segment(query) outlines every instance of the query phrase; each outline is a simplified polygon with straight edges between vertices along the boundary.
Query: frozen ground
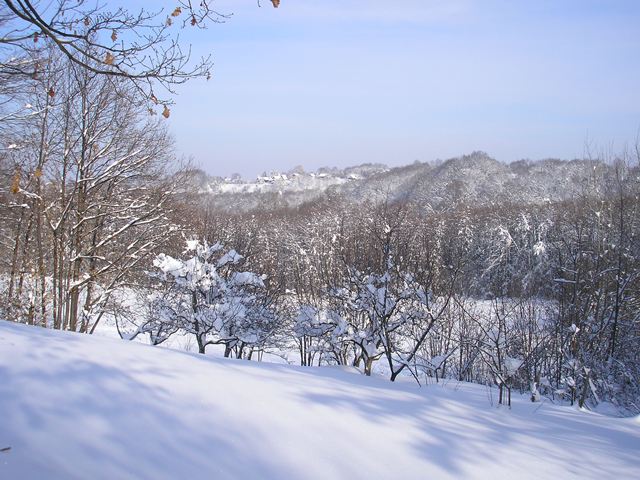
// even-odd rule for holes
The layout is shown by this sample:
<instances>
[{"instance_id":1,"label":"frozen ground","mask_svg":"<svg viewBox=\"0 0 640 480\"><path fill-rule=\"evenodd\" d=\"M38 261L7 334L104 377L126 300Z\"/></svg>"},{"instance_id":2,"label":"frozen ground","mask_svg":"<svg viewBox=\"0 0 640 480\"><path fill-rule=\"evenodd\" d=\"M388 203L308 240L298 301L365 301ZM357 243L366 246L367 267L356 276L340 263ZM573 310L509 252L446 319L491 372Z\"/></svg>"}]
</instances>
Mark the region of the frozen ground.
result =
<instances>
[{"instance_id":1,"label":"frozen ground","mask_svg":"<svg viewBox=\"0 0 640 480\"><path fill-rule=\"evenodd\" d=\"M572 478L625 479L638 478L640 467L640 420L608 417L550 404L532 404L525 398L515 398L512 410L491 406L487 388L468 384L432 385L421 389L409 383L396 384L332 368L305 368L207 357L124 341L52 331L0 321L0 450L0 479L229 479L445 479L450 478L523 479Z\"/></svg>"}]
</instances>

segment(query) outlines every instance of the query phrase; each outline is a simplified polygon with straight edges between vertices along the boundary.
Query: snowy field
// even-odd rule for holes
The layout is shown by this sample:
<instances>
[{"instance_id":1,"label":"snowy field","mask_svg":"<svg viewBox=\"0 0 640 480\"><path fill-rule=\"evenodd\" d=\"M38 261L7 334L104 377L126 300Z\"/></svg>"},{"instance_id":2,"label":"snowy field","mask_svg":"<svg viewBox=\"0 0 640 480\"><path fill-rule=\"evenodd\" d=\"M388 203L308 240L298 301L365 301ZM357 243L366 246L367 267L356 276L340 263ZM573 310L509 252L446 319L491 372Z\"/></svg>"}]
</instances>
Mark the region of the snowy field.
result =
<instances>
[{"instance_id":1,"label":"snowy field","mask_svg":"<svg viewBox=\"0 0 640 480\"><path fill-rule=\"evenodd\" d=\"M53 331L0 321L0 479L369 479L459 479L640 478L640 418L613 418L545 402L533 404L524 397L514 397L512 410L495 407L495 393L482 386L452 382L421 388L411 383L395 383L332 368L307 368L215 358L112 339Z\"/></svg>"}]
</instances>

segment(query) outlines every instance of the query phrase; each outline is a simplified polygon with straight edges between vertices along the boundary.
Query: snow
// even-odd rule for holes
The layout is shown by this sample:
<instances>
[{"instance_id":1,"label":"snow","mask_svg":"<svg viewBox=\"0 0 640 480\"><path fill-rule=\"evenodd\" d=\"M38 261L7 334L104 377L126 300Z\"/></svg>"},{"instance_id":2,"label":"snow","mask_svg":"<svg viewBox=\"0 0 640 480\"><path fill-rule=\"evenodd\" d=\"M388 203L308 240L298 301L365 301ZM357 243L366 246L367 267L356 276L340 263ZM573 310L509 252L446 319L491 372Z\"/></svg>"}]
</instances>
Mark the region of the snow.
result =
<instances>
[{"instance_id":1,"label":"snow","mask_svg":"<svg viewBox=\"0 0 640 480\"><path fill-rule=\"evenodd\" d=\"M176 273L176 275L179 275L185 265L179 260L167 255L161 254L156 259L154 262L154 266L155 266L165 273Z\"/></svg>"},{"instance_id":2,"label":"snow","mask_svg":"<svg viewBox=\"0 0 640 480\"><path fill-rule=\"evenodd\" d=\"M506 357L504 360L505 367L509 375L514 375L524 362L522 359L515 358L511 357Z\"/></svg>"},{"instance_id":3,"label":"snow","mask_svg":"<svg viewBox=\"0 0 640 480\"><path fill-rule=\"evenodd\" d=\"M353 369L298 367L216 358L118 340L54 331L0 321L0 479L169 479L184 478L339 479L430 478L445 479L636 478L640 467L640 423L635 419L614 418L548 403L532 403L514 394L512 410L495 406L496 392L477 385L461 383L431 384L421 389L409 382L392 383L383 379L354 374Z\"/></svg>"},{"instance_id":4,"label":"snow","mask_svg":"<svg viewBox=\"0 0 640 480\"><path fill-rule=\"evenodd\" d=\"M222 256L217 262L217 267L222 267L230 263L235 264L239 263L244 257L238 253L233 249L231 249Z\"/></svg>"},{"instance_id":5,"label":"snow","mask_svg":"<svg viewBox=\"0 0 640 480\"><path fill-rule=\"evenodd\" d=\"M533 252L535 256L541 256L545 254L547 248L544 242L543 241L539 241L533 245Z\"/></svg>"}]
</instances>

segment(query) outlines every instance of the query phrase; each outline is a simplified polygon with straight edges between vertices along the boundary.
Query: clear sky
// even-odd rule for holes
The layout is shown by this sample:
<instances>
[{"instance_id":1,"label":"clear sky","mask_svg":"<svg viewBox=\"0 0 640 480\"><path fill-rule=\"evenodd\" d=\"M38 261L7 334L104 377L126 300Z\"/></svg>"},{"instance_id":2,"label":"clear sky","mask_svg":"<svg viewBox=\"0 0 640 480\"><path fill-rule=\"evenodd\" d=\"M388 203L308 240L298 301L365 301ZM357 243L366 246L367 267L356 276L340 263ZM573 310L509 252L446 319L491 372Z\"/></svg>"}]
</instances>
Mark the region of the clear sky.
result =
<instances>
[{"instance_id":1,"label":"clear sky","mask_svg":"<svg viewBox=\"0 0 640 480\"><path fill-rule=\"evenodd\" d=\"M456 156L482 149L499 160L582 157L588 142L594 147L620 149L635 142L640 130L640 1L596 0L442 0L282 0L280 8L273 9L269 0L261 0L261 9L255 0L216 0L216 9L234 15L224 24L211 26L206 32L187 32L185 40L192 41L195 55L211 52L216 63L211 81L194 81L179 90L169 123L180 155L191 158L211 175L227 175L236 172L248 177L270 170L287 170L299 164L311 170L323 166L344 166L367 162L383 162L392 166Z\"/></svg>"}]
</instances>

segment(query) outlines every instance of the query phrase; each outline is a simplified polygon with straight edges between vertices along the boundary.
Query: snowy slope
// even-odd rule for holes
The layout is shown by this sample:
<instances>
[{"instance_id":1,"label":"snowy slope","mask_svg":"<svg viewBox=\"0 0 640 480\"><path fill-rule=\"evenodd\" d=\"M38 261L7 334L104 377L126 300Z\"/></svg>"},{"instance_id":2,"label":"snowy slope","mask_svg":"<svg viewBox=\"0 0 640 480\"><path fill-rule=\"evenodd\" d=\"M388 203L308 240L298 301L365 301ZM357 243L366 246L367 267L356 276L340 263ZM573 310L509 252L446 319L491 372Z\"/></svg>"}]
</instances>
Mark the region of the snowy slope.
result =
<instances>
[{"instance_id":1,"label":"snowy slope","mask_svg":"<svg viewBox=\"0 0 640 480\"><path fill-rule=\"evenodd\" d=\"M486 388L467 384L433 385L420 389L411 384L397 384L331 368L313 369L212 358L122 341L52 331L0 321L0 448L12 447L0 453L0 479L138 479L203 478L331 479L506 478L637 478L640 467L640 422L636 419L616 419L516 398L512 410L491 406Z\"/></svg>"}]
</instances>

